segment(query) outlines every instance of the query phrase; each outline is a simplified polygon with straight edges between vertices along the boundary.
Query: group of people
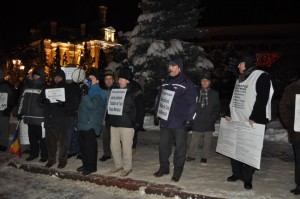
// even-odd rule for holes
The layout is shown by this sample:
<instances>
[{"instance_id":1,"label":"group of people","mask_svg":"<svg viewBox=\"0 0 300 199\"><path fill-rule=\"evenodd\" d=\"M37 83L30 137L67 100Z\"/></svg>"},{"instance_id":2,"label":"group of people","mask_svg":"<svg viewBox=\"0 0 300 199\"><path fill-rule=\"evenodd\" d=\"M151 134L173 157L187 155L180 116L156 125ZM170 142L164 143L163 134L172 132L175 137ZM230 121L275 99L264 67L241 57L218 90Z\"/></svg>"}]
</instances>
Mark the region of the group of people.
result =
<instances>
[{"instance_id":1,"label":"group of people","mask_svg":"<svg viewBox=\"0 0 300 199\"><path fill-rule=\"evenodd\" d=\"M18 103L18 118L24 120L28 127L30 146L30 156L25 160L30 161L36 158L41 154L41 162L47 162L46 167L52 167L56 162L57 147L59 144L58 168L63 168L67 165L68 153L72 144L71 138L75 125L78 135L82 165L76 170L86 175L97 171L97 138L102 132L103 142L103 156L98 160L103 161L113 158L115 166L109 172L114 173L121 171L121 176L128 176L132 171L132 154L136 144L134 140L135 134L142 128L145 113L144 106L143 91L139 85L133 80L132 71L126 67L120 69L116 83L113 71L106 71L103 79L105 87L100 87L101 75L98 70L90 70L87 75L90 85L85 84L72 89L70 85L66 83L65 75L62 70L55 71L50 86L46 85L44 69L35 69L32 73L32 79L24 87ZM172 152L172 147L175 147L173 163L174 167L171 181L179 182L186 162L196 161L196 154L200 140L203 142L200 163L207 164L210 151L215 122L219 119L221 106L218 92L211 87L211 75L209 71L204 71L199 79L200 87L195 85L184 73L182 57L178 57L168 62L167 71L168 76L160 86L155 107L155 123L160 125L159 159L160 167L154 174L156 178L170 173L170 163L169 158ZM247 54L240 57L238 65L239 75L234 87L231 101L225 116L227 122L235 121L248 122L252 127L254 123L267 124L271 118L271 101L274 90L268 73L255 68L255 55ZM295 180L297 187L290 191L296 195L300 194L300 147L299 124L295 123L295 118L299 118L300 85L299 80L286 88L279 105L280 116L289 133L289 140L293 146L295 157ZM243 181L245 189L252 189L252 181L255 168L243 162L231 158L232 175L227 178L228 182ZM48 88L64 88L66 100L53 102L48 99L46 92ZM2 117L8 115L0 109L1 115L1 131L6 131L7 118ZM1 108L8 110L13 107L9 104L2 103ZM243 86L243 99L238 99L239 91ZM5 90L1 87L0 93L9 92L9 87L5 86ZM1 136L1 147L8 147ZM188 132L192 132L191 139L188 144ZM9 99L11 94L0 96ZM120 99L117 103L108 99ZM114 108L114 103L119 104L119 108ZM0 83L3 75L0 70ZM43 136L43 127L46 131ZM14 100L7 100L8 103ZM75 153L79 153L79 149Z\"/></svg>"}]
</instances>

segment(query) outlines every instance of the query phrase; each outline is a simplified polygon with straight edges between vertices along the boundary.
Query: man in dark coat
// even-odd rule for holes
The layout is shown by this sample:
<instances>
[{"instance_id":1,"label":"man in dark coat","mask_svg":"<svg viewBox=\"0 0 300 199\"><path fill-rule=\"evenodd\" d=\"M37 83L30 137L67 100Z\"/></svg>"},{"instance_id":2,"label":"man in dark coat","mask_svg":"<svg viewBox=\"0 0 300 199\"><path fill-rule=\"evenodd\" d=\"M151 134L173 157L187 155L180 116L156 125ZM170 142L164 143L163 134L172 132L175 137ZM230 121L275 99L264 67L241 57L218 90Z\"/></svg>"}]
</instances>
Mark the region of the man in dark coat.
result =
<instances>
[{"instance_id":1,"label":"man in dark coat","mask_svg":"<svg viewBox=\"0 0 300 199\"><path fill-rule=\"evenodd\" d=\"M197 95L195 85L183 72L183 61L180 57L173 60L168 63L168 77L162 84L158 93L158 102L155 107L155 111L160 118L160 134L159 155L160 167L158 171L154 173L154 177L160 177L166 174L169 174L170 164L169 160L172 150L173 140L175 143L175 149L173 162L174 166L174 171L171 180L175 182L178 182L182 174L184 166L187 150L187 137L188 133L185 129L186 125L190 125L196 112L196 97ZM167 103L164 106L163 103Z\"/></svg>"},{"instance_id":2,"label":"man in dark coat","mask_svg":"<svg viewBox=\"0 0 300 199\"><path fill-rule=\"evenodd\" d=\"M292 144L294 153L295 161L295 178L296 188L295 188L290 191L296 195L300 195L300 134L299 119L297 122L296 119L300 117L299 113L300 105L300 79L298 79L298 80L292 83L288 86L285 89L279 104L279 111L281 120L283 125L288 131L288 139L291 144Z\"/></svg>"}]
</instances>

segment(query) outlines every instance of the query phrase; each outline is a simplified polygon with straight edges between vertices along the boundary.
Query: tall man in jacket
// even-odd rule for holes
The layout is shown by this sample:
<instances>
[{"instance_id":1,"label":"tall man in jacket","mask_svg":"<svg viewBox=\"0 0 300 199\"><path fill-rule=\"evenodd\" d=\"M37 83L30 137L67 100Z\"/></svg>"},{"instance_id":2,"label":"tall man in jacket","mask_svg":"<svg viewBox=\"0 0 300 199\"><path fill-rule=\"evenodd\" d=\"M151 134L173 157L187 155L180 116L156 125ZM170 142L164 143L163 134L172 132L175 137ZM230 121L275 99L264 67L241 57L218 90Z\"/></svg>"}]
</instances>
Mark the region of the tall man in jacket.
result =
<instances>
[{"instance_id":1,"label":"tall man in jacket","mask_svg":"<svg viewBox=\"0 0 300 199\"><path fill-rule=\"evenodd\" d=\"M288 86L285 89L279 104L279 110L281 121L283 125L288 131L288 139L291 144L292 144L294 153L295 161L295 168L294 172L296 188L295 188L290 191L296 195L300 195L300 132L299 119L297 122L296 119L300 117L299 113L300 105L300 79L296 80L298 81L293 82Z\"/></svg>"},{"instance_id":2,"label":"tall man in jacket","mask_svg":"<svg viewBox=\"0 0 300 199\"><path fill-rule=\"evenodd\" d=\"M225 118L228 122L232 121L239 121L248 122L251 126L255 123L263 124L267 124L271 118L271 99L274 92L269 76L266 72L259 70L255 69L255 63L256 59L255 55L249 54L244 54L240 59L238 67L240 74L236 82L231 101L229 107L231 112L226 114ZM233 182L240 180L244 180L244 189L252 189L252 180L255 168L247 164L231 158L232 176L228 177L226 181Z\"/></svg>"},{"instance_id":3,"label":"tall man in jacket","mask_svg":"<svg viewBox=\"0 0 300 199\"><path fill-rule=\"evenodd\" d=\"M181 57L180 57L173 60L168 63L168 77L162 84L158 93L158 102L155 107L155 111L160 118L160 132L159 155L160 167L158 171L154 173L154 177L160 177L166 174L169 174L170 164L169 160L172 150L173 140L175 143L175 149L173 162L174 166L173 177L170 179L175 182L179 181L183 171L187 149L187 136L188 132L184 128L190 125L196 112L196 97L197 95L195 85L183 72L183 62Z\"/></svg>"}]
</instances>

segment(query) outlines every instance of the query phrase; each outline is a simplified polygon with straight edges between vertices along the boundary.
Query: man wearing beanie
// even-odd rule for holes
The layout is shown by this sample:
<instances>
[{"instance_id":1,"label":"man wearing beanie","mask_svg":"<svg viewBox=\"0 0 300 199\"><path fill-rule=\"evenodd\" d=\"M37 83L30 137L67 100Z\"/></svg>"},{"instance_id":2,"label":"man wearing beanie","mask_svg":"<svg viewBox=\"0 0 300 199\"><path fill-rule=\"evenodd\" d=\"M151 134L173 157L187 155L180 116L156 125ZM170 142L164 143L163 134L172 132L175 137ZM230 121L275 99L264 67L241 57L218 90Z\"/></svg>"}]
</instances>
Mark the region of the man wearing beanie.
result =
<instances>
[{"instance_id":1,"label":"man wearing beanie","mask_svg":"<svg viewBox=\"0 0 300 199\"><path fill-rule=\"evenodd\" d=\"M255 63L256 57L252 54L244 54L241 58L239 62L238 68L240 74L236 82L233 93L231 101L229 107L230 111L226 114L225 118L228 122L235 121L249 122L252 127L255 122L264 125L268 123L271 118L271 99L274 92L271 81L269 75L265 72L261 70L257 70L255 67ZM244 189L252 189L252 181L255 168L245 163L239 161L235 159L231 158L232 176L228 177L226 181L233 182L241 179L244 183Z\"/></svg>"},{"instance_id":2,"label":"man wearing beanie","mask_svg":"<svg viewBox=\"0 0 300 199\"><path fill-rule=\"evenodd\" d=\"M183 62L181 56L168 63L168 78L161 84L158 94L158 102L155 106L156 117L160 117L160 130L159 157L160 167L158 171L153 174L156 178L170 173L170 165L169 158L171 154L173 142L175 144L175 149L173 161L174 167L173 175L170 181L177 182L180 180L183 170L185 162L187 150L187 143L188 131L189 131L196 112L196 97L197 95L195 85L183 72ZM165 106L159 104L168 102ZM169 97L173 95L173 99Z\"/></svg>"},{"instance_id":3,"label":"man wearing beanie","mask_svg":"<svg viewBox=\"0 0 300 199\"><path fill-rule=\"evenodd\" d=\"M109 114L109 119L111 126L111 150L115 166L115 167L110 170L111 173L115 173L121 171L121 176L126 176L130 174L132 170L132 150L133 140L135 129L139 129L143 123L144 115L144 105L142 91L133 86L132 81L132 74L129 68L125 67L120 69L118 77L118 84L119 88L126 91L125 97L124 99L122 113L121 115Z\"/></svg>"},{"instance_id":4,"label":"man wearing beanie","mask_svg":"<svg viewBox=\"0 0 300 199\"><path fill-rule=\"evenodd\" d=\"M211 84L211 75L209 71L204 72L200 78L200 84L201 88L197 92L198 95L197 100L197 110L195 119L192 128L192 133L191 140L189 146L188 152L188 156L186 159L187 162L196 160L196 153L199 146L199 141L202 140L201 161L202 164L206 164L209 156L212 140L213 133L215 130L215 123L219 118L220 110L221 106L219 98L219 94L215 89L210 88Z\"/></svg>"},{"instance_id":5,"label":"man wearing beanie","mask_svg":"<svg viewBox=\"0 0 300 199\"><path fill-rule=\"evenodd\" d=\"M80 146L82 159L82 166L76 169L83 175L88 175L92 173L97 171L97 157L98 151L97 136L99 136L104 118L106 107L107 97L104 91L100 87L99 83L100 79L100 73L96 68L91 68L89 72L87 73L87 77L91 83L90 87L86 85L81 87L83 89L82 96L78 111L78 126Z\"/></svg>"},{"instance_id":6,"label":"man wearing beanie","mask_svg":"<svg viewBox=\"0 0 300 199\"><path fill-rule=\"evenodd\" d=\"M1 68L0 71L0 151L6 151L9 145L9 120L11 112L17 101L17 94L12 84L4 79L4 72Z\"/></svg>"}]
</instances>

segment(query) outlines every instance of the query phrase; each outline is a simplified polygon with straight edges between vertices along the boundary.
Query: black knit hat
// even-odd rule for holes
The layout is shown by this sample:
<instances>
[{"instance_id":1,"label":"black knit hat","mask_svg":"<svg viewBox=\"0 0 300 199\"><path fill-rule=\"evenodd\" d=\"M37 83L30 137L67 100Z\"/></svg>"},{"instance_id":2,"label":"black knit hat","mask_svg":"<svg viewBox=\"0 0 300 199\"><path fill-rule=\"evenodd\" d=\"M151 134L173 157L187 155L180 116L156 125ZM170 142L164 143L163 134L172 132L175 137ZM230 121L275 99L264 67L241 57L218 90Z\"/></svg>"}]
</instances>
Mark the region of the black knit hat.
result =
<instances>
[{"instance_id":1,"label":"black knit hat","mask_svg":"<svg viewBox=\"0 0 300 199\"><path fill-rule=\"evenodd\" d=\"M99 70L95 68L90 68L89 72L87 73L87 77L91 75L93 76L98 80L102 79L101 78L101 74Z\"/></svg>"},{"instance_id":2,"label":"black knit hat","mask_svg":"<svg viewBox=\"0 0 300 199\"><path fill-rule=\"evenodd\" d=\"M211 80L211 74L208 72L206 72L202 74L200 78L200 80L203 79Z\"/></svg>"},{"instance_id":3,"label":"black knit hat","mask_svg":"<svg viewBox=\"0 0 300 199\"><path fill-rule=\"evenodd\" d=\"M64 79L65 79L65 72L63 70L59 69L55 71L54 72L52 76L54 78L56 76L58 76Z\"/></svg>"},{"instance_id":4,"label":"black knit hat","mask_svg":"<svg viewBox=\"0 0 300 199\"><path fill-rule=\"evenodd\" d=\"M39 75L41 79L46 79L46 74L44 70L45 69L39 68L35 68L32 73L32 75Z\"/></svg>"},{"instance_id":5,"label":"black knit hat","mask_svg":"<svg viewBox=\"0 0 300 199\"><path fill-rule=\"evenodd\" d=\"M105 70L104 73L104 80L106 76L111 76L114 80L115 77L114 72L111 70Z\"/></svg>"},{"instance_id":6,"label":"black knit hat","mask_svg":"<svg viewBox=\"0 0 300 199\"><path fill-rule=\"evenodd\" d=\"M168 66L174 66L178 65L178 66L181 70L182 72L183 70L183 61L181 57L178 57L174 59L170 61L169 60Z\"/></svg>"},{"instance_id":7,"label":"black knit hat","mask_svg":"<svg viewBox=\"0 0 300 199\"><path fill-rule=\"evenodd\" d=\"M253 54L245 54L241 56L239 60L239 63L244 62L245 62L245 68L247 69L255 66L256 58L257 57Z\"/></svg>"},{"instance_id":8,"label":"black knit hat","mask_svg":"<svg viewBox=\"0 0 300 199\"><path fill-rule=\"evenodd\" d=\"M133 79L133 75L131 70L127 67L124 67L120 69L119 73L118 78L122 78L127 80L130 81Z\"/></svg>"}]
</instances>

